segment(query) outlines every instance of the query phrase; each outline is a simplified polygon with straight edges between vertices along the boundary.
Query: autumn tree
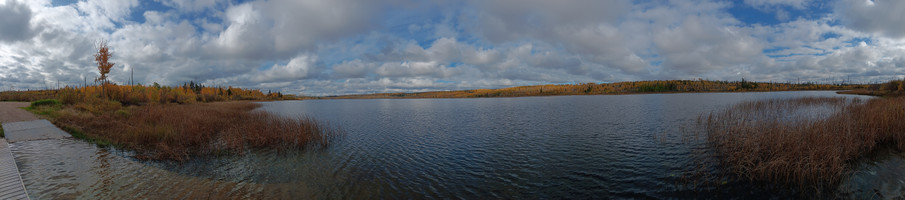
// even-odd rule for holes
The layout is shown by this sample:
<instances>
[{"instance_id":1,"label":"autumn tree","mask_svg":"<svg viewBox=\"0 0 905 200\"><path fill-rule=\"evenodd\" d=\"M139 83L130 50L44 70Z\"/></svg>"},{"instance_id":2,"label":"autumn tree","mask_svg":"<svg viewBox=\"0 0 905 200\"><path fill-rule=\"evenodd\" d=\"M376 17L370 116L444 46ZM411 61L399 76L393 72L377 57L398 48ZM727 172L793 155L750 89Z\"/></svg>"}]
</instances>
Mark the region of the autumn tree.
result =
<instances>
[{"instance_id":1,"label":"autumn tree","mask_svg":"<svg viewBox=\"0 0 905 200\"><path fill-rule=\"evenodd\" d=\"M115 64L116 63L109 62L109 59L114 55L110 51L108 45L107 47L107 42L103 41L97 45L97 52L94 56L95 60L97 64L100 75L95 81L102 81L105 85L107 82L107 75Z\"/></svg>"},{"instance_id":2,"label":"autumn tree","mask_svg":"<svg viewBox=\"0 0 905 200\"><path fill-rule=\"evenodd\" d=\"M106 41L100 41L97 46L97 53L93 55L97 64L100 75L94 82L101 81L103 86L101 87L106 87L107 83L108 83L107 79L107 75L115 64L116 63L109 62L109 59L114 55L110 51Z\"/></svg>"}]
</instances>

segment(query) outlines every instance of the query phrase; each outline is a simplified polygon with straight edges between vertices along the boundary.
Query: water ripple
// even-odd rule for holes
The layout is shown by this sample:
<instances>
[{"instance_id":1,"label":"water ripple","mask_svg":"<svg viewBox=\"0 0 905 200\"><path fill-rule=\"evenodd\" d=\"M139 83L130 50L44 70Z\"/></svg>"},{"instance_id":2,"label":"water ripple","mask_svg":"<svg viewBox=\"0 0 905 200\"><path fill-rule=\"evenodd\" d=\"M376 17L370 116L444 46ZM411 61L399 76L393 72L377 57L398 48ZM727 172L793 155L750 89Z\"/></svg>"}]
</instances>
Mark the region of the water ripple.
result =
<instances>
[{"instance_id":1,"label":"water ripple","mask_svg":"<svg viewBox=\"0 0 905 200\"><path fill-rule=\"evenodd\" d=\"M246 199L562 199L659 198L730 198L740 194L759 194L771 199L789 193L773 188L737 182L731 182L714 191L702 192L680 186L681 174L695 168L689 160L698 147L686 145L673 136L701 113L745 100L798 96L835 96L833 92L737 93L545 97L474 99L330 100L266 102L262 109L287 116L307 115L343 128L348 133L328 149L320 151L290 152L254 151L244 156L193 160L187 163L136 162L121 152L102 149L75 140L53 140L16 143L12 146L28 189L35 199L61 198L114 199L128 198L175 199L241 198Z\"/></svg>"}]
</instances>

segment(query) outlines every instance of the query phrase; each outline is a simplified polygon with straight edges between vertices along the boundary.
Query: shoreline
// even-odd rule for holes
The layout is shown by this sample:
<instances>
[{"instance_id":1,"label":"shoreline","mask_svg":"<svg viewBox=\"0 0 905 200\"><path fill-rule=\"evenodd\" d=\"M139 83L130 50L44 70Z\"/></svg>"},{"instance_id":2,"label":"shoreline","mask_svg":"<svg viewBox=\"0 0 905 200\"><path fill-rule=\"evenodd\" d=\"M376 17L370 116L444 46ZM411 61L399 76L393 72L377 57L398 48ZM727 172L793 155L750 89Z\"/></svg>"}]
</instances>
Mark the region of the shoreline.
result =
<instances>
[{"instance_id":1,"label":"shoreline","mask_svg":"<svg viewBox=\"0 0 905 200\"><path fill-rule=\"evenodd\" d=\"M791 83L755 82L743 81L713 81L712 80L661 80L603 83L594 83L551 85L541 85L521 86L492 89L479 89L444 91L434 91L403 93L385 93L342 95L311 97L317 99L380 99L413 98L471 98L504 97L547 96L586 95L616 95L639 94L688 93L714 93L737 92L773 92L778 91L851 90L866 89L872 86L867 84L837 84Z\"/></svg>"},{"instance_id":2,"label":"shoreline","mask_svg":"<svg viewBox=\"0 0 905 200\"><path fill-rule=\"evenodd\" d=\"M844 93L842 92L850 91L854 91L856 90L840 89L837 90L831 89L825 90L785 90L763 91L705 91L683 92L647 92L625 93L586 94L565 94L543 95L506 96L478 97L419 97L415 96L409 97L385 97L387 96L380 97L320 97L300 99L269 100L265 101L255 101L257 102L280 101L307 100L327 100L366 99L471 99L494 98L510 98L533 97L542 97L565 96L575 96L616 95L616 96L623 95L639 95L662 94L702 94L725 93L755 93L778 92L796 92L819 91L836 91L837 94L856 95L867 95L869 94ZM871 96L880 96L878 95L869 95ZM367 95L373 95L372 93Z\"/></svg>"}]
</instances>

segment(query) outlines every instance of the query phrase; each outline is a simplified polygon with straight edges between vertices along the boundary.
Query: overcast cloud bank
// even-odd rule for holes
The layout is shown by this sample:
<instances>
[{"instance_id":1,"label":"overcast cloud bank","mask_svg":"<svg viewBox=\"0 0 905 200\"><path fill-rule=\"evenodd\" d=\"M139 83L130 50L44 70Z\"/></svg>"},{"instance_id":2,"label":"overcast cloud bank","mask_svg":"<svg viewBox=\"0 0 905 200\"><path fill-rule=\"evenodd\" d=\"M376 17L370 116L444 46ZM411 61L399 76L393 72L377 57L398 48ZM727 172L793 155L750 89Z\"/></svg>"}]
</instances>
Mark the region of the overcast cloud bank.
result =
<instances>
[{"instance_id":1,"label":"overcast cloud bank","mask_svg":"<svg viewBox=\"0 0 905 200\"><path fill-rule=\"evenodd\" d=\"M471 89L555 83L604 82L661 79L693 79L779 81L822 81L848 79L864 82L901 78L905 71L905 28L902 24L905 1L877 0L839 0L835 1L787 0L714 1L708 0L662 1L614 1L480 0L453 1L377 0L260 0L256 1L182 0L110 0L66 1L32 0L24 1L0 0L0 90L44 88L48 86L79 84L98 75L91 56L97 40L108 40L115 54L111 80L124 84L134 70L136 83L178 85L192 80L208 85L234 86L308 95Z\"/></svg>"}]
</instances>

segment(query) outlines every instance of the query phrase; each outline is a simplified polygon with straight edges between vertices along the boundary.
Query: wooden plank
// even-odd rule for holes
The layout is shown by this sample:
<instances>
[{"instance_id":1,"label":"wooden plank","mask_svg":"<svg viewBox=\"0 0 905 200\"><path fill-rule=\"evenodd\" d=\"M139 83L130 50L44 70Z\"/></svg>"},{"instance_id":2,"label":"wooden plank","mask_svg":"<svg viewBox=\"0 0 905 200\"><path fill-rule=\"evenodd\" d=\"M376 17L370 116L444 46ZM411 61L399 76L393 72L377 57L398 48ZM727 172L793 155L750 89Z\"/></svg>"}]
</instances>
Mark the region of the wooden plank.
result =
<instances>
[{"instance_id":1,"label":"wooden plank","mask_svg":"<svg viewBox=\"0 0 905 200\"><path fill-rule=\"evenodd\" d=\"M29 199L26 190L19 174L19 172L13 156L6 140L0 137L0 199Z\"/></svg>"}]
</instances>

